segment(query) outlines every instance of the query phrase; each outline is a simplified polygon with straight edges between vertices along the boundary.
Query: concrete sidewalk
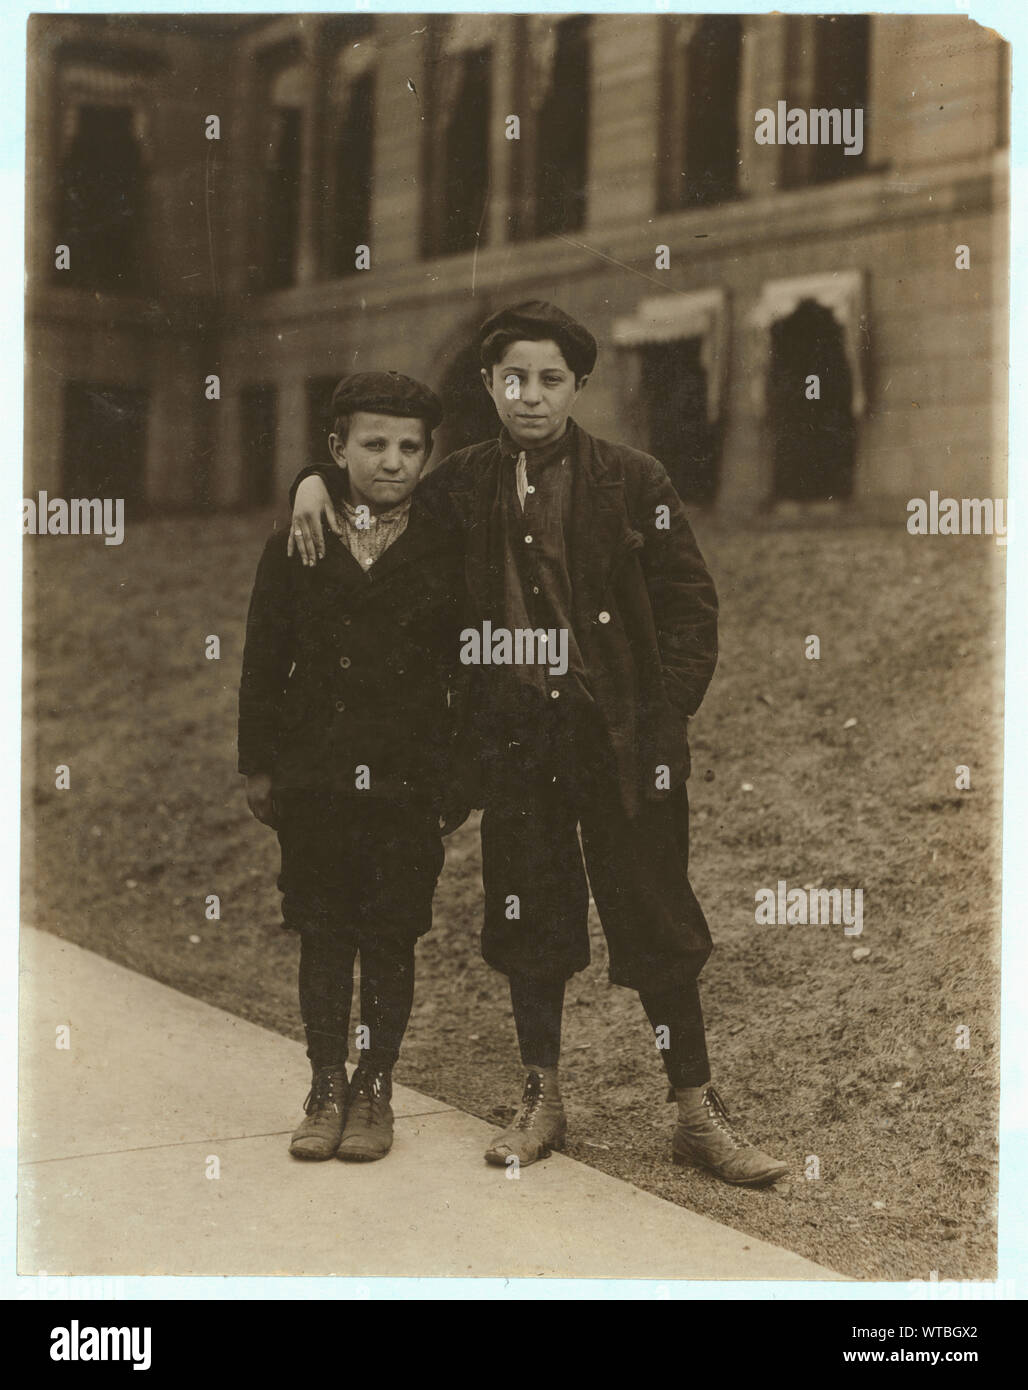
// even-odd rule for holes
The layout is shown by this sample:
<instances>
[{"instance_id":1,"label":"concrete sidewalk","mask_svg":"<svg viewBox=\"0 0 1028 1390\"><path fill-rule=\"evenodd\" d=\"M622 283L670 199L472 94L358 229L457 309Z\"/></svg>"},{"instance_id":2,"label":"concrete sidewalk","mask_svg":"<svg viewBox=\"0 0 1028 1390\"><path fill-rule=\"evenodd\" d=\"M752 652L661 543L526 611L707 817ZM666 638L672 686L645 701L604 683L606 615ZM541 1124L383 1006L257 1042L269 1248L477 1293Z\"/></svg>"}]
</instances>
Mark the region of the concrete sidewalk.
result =
<instances>
[{"instance_id":1,"label":"concrete sidewalk","mask_svg":"<svg viewBox=\"0 0 1028 1390\"><path fill-rule=\"evenodd\" d=\"M22 933L20 1106L19 1273L75 1274L624 1277L668 1279L840 1279L840 1275L558 1155L512 1179L481 1160L492 1126L413 1091L396 1088L396 1145L387 1160L367 1165L297 1163L285 1151L310 1074L302 1045L227 1014L53 936L26 928ZM55 1046L58 1026L70 1027L70 1048Z\"/></svg>"}]
</instances>

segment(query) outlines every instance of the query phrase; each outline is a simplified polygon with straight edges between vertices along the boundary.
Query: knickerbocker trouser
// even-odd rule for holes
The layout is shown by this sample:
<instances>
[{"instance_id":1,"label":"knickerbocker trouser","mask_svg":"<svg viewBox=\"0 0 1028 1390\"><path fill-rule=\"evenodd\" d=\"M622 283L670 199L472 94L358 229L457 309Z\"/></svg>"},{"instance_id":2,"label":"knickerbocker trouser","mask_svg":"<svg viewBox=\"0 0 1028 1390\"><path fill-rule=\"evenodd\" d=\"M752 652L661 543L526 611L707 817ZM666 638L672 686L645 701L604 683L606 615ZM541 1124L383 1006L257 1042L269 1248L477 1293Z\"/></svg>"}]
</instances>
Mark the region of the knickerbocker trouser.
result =
<instances>
[{"instance_id":1,"label":"knickerbocker trouser","mask_svg":"<svg viewBox=\"0 0 1028 1390\"><path fill-rule=\"evenodd\" d=\"M308 1042L308 1054L314 1066L340 1065L347 1059L354 962L359 952L361 969L361 1020L368 1030L367 1060L376 1067L392 1065L396 1060L413 1001L415 941L431 928L433 894L444 856L436 815L425 807L310 790L275 794L282 865L279 881L284 926L301 935L299 982L301 1010Z\"/></svg>"},{"instance_id":2,"label":"knickerbocker trouser","mask_svg":"<svg viewBox=\"0 0 1028 1390\"><path fill-rule=\"evenodd\" d=\"M529 1046L553 1052L553 986L589 964L588 912L590 884L608 946L610 981L638 990L652 1024L670 1028L671 1048L661 1053L676 1085L699 1085L709 1078L696 979L712 948L708 925L688 879L688 799L685 784L660 801L647 802L636 817L626 815L611 766L593 732L547 711L531 729L519 724L512 737L500 741L487 775L482 840L485 915L481 950L487 962L513 979L512 998ZM523 1059L547 1066L543 1057L525 1057L526 1039L522 1034Z\"/></svg>"}]
</instances>

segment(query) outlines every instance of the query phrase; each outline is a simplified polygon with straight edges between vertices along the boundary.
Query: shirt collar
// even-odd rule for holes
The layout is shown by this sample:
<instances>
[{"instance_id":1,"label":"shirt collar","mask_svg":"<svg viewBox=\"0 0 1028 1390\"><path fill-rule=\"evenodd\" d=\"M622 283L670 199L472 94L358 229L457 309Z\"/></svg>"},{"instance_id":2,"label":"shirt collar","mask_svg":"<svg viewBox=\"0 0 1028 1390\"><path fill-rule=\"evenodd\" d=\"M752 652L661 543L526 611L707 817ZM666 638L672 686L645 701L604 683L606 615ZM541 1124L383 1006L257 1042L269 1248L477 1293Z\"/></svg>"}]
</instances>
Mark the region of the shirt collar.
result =
<instances>
[{"instance_id":1,"label":"shirt collar","mask_svg":"<svg viewBox=\"0 0 1028 1390\"><path fill-rule=\"evenodd\" d=\"M564 433L559 439L537 447L528 447L518 444L504 425L499 438L501 455L506 458L517 459L521 452L525 452L527 465L541 465L549 462L558 457L569 455L573 448L573 433L576 427L573 421L569 419Z\"/></svg>"},{"instance_id":2,"label":"shirt collar","mask_svg":"<svg viewBox=\"0 0 1028 1390\"><path fill-rule=\"evenodd\" d=\"M410 509L413 499L413 493L394 507L375 513L370 513L370 522L390 522L400 519ZM356 524L357 518L357 508L350 504L345 498L340 498L341 504L347 517L352 524Z\"/></svg>"}]
</instances>

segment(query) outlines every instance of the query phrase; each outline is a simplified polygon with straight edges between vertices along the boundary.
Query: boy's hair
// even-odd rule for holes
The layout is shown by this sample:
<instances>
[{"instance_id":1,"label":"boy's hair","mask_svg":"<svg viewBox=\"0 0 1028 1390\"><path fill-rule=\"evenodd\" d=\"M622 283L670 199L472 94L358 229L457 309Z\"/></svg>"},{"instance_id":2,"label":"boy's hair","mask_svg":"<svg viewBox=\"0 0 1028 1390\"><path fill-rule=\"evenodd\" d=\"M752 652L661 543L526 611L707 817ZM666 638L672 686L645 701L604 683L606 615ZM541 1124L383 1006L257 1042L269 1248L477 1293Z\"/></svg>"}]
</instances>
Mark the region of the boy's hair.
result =
<instances>
[{"instance_id":1,"label":"boy's hair","mask_svg":"<svg viewBox=\"0 0 1028 1390\"><path fill-rule=\"evenodd\" d=\"M479 331L480 364L488 373L501 360L512 343L519 341L538 341L551 340L556 343L577 381L593 370L598 352L596 340L588 330L558 307L546 301L529 301L503 308L484 322Z\"/></svg>"}]
</instances>

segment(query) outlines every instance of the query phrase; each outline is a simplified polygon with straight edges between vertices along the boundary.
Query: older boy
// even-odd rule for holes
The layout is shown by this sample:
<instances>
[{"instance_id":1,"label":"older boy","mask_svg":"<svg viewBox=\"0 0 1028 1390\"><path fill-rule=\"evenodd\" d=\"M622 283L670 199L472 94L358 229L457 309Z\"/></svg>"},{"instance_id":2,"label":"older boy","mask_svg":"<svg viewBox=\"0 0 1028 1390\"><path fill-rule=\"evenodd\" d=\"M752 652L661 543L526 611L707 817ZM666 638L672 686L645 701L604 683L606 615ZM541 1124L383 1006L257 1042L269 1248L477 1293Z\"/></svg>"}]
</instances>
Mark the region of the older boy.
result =
<instances>
[{"instance_id":1,"label":"older boy","mask_svg":"<svg viewBox=\"0 0 1028 1390\"><path fill-rule=\"evenodd\" d=\"M333 396L330 442L340 513L339 534L316 569L289 563L285 534L271 536L260 562L249 611L239 701L239 771L245 775L252 814L279 832L284 925L300 933L299 995L313 1077L303 1119L289 1149L297 1159L373 1160L384 1156L392 1145L391 1077L413 1000L415 941L431 927L431 901L443 858L438 817L449 747L448 695L464 591L461 546L420 507L414 493L442 415L439 402L427 386L395 373L364 373L341 381ZM361 1053L352 1081L345 1073L354 964L361 957Z\"/></svg>"},{"instance_id":2,"label":"older boy","mask_svg":"<svg viewBox=\"0 0 1028 1390\"><path fill-rule=\"evenodd\" d=\"M481 949L486 960L508 976L525 1077L521 1108L485 1154L491 1164L532 1163L564 1143L566 1128L557 1072L565 981L589 963L588 891L577 834L607 941L611 981L637 989L658 1042L679 1114L672 1145L674 1161L702 1165L729 1183L760 1186L782 1176L787 1168L737 1135L711 1082L696 979L712 948L706 921L688 881L687 719L697 710L716 666L716 593L677 495L660 463L643 453L590 436L569 415L595 364L598 346L589 331L552 304L534 301L503 309L484 323L479 335L483 380L503 424L499 438L453 454L425 483L426 500L454 514L465 534L470 612L476 626L566 633L568 658L564 675L543 663L477 667L462 750L463 786L469 804L484 806L482 844L485 917ZM309 538L326 501L320 482L310 478L297 495L295 518Z\"/></svg>"}]
</instances>

